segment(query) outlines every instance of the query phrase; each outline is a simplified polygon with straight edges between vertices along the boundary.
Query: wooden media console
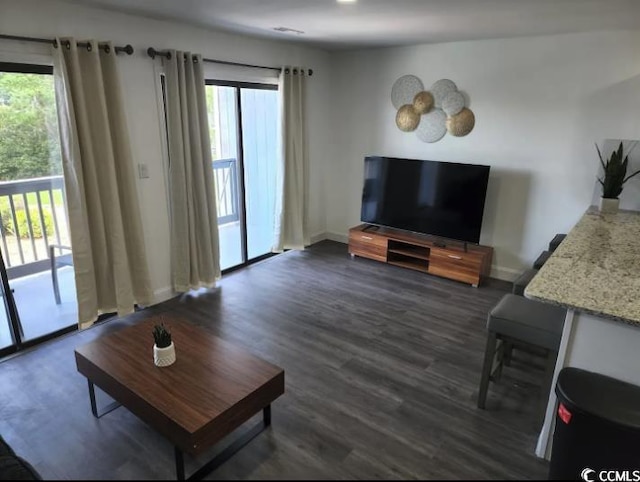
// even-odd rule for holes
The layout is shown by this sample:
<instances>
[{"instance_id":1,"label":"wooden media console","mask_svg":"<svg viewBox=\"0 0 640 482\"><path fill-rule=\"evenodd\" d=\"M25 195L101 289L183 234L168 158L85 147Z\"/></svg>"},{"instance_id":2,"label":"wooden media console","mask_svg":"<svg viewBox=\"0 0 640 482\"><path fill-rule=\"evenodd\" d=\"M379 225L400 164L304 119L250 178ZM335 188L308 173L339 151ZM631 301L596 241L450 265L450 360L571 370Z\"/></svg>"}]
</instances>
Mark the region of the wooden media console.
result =
<instances>
[{"instance_id":1,"label":"wooden media console","mask_svg":"<svg viewBox=\"0 0 640 482\"><path fill-rule=\"evenodd\" d=\"M444 239L434 236L416 234L394 229L363 224L350 229L349 234L349 253L353 256L359 256L423 272L466 283L478 287L484 277L489 277L493 252L491 247Z\"/></svg>"}]
</instances>

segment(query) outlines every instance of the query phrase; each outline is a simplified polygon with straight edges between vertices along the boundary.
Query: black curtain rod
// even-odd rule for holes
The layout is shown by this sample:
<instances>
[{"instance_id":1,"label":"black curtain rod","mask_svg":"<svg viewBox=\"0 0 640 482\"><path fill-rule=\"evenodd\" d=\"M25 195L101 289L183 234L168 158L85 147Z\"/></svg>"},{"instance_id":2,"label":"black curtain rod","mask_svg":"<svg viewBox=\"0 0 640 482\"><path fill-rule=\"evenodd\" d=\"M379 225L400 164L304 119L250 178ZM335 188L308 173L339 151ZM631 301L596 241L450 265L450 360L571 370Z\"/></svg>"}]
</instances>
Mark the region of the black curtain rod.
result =
<instances>
[{"instance_id":1,"label":"black curtain rod","mask_svg":"<svg viewBox=\"0 0 640 482\"><path fill-rule=\"evenodd\" d=\"M57 48L57 43L56 39L50 39L30 37L0 34L0 39L23 41L38 43L43 43L50 44ZM128 55L132 55L134 51L133 47L129 44L125 46L116 46L115 49L116 53L125 53ZM88 42L77 42L77 46L90 50L92 45ZM106 44L98 44L99 48L100 49L108 53L110 47Z\"/></svg>"},{"instance_id":2,"label":"black curtain rod","mask_svg":"<svg viewBox=\"0 0 640 482\"><path fill-rule=\"evenodd\" d=\"M260 69L275 70L279 72L283 69L282 68L250 64L241 63L229 61L219 60L215 59L203 58L202 60L205 62L244 67L256 68ZM150 46L147 50L147 54L153 59L157 56L166 57L164 58L170 59L172 54L168 51L160 51ZM307 71L309 76L313 75L313 69L308 69ZM294 74L298 72L294 69Z\"/></svg>"}]
</instances>

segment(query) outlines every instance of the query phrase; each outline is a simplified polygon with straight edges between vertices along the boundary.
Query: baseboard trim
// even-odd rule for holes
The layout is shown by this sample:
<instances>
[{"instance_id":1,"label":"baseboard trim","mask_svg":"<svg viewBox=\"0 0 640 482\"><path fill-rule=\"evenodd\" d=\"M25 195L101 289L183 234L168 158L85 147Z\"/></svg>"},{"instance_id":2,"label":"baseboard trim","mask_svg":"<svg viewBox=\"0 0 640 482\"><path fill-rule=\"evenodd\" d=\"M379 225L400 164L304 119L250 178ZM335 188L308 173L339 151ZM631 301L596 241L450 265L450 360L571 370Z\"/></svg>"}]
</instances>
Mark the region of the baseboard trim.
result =
<instances>
[{"instance_id":1,"label":"baseboard trim","mask_svg":"<svg viewBox=\"0 0 640 482\"><path fill-rule=\"evenodd\" d=\"M333 232L327 232L326 235L326 239L327 239L345 244L348 244L348 234L337 233Z\"/></svg>"},{"instance_id":2,"label":"baseboard trim","mask_svg":"<svg viewBox=\"0 0 640 482\"><path fill-rule=\"evenodd\" d=\"M172 287L166 287L154 290L154 305L168 300L178 295L174 291Z\"/></svg>"},{"instance_id":3,"label":"baseboard trim","mask_svg":"<svg viewBox=\"0 0 640 482\"><path fill-rule=\"evenodd\" d=\"M506 281L512 282L520 275L522 271L520 270L496 265L492 265L490 277Z\"/></svg>"},{"instance_id":4,"label":"baseboard trim","mask_svg":"<svg viewBox=\"0 0 640 482\"><path fill-rule=\"evenodd\" d=\"M327 239L327 233L325 232L322 232L312 235L310 239L312 245L313 244L314 244L322 241Z\"/></svg>"}]
</instances>

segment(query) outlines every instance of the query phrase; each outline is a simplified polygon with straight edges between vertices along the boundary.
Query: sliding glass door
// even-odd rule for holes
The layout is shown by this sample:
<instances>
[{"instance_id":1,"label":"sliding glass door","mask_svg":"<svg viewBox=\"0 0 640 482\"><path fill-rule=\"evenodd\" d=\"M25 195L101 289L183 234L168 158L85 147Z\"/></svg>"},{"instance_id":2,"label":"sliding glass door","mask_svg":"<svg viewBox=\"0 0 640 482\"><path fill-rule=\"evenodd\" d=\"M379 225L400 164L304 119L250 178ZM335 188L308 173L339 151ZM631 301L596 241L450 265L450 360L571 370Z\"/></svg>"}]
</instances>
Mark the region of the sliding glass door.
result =
<instances>
[{"instance_id":1,"label":"sliding glass door","mask_svg":"<svg viewBox=\"0 0 640 482\"><path fill-rule=\"evenodd\" d=\"M0 269L0 295L3 301L0 305L0 353L11 349L11 348L16 346L17 340L15 334L16 328L15 323L12 323L12 318L10 314L12 310L10 304L12 302L6 294L8 289L8 281L6 275L6 271ZM0 263L3 265L4 261L0 258Z\"/></svg>"},{"instance_id":2,"label":"sliding glass door","mask_svg":"<svg viewBox=\"0 0 640 482\"><path fill-rule=\"evenodd\" d=\"M52 66L9 63L0 63L0 253L0 277L2 281L0 315L0 355L14 351L75 328L77 321L77 308L69 231L66 214L64 185L55 101L53 71Z\"/></svg>"},{"instance_id":3,"label":"sliding glass door","mask_svg":"<svg viewBox=\"0 0 640 482\"><path fill-rule=\"evenodd\" d=\"M235 88L226 86L206 87L212 153L214 180L217 198L217 202L221 263L222 270L244 263L242 242L243 234L240 211L242 206L240 197L241 185L239 177L239 135L237 127L239 114Z\"/></svg>"},{"instance_id":4,"label":"sliding glass door","mask_svg":"<svg viewBox=\"0 0 640 482\"><path fill-rule=\"evenodd\" d=\"M278 90L240 88L242 111L243 157L244 167L247 243L247 256L250 261L272 251L273 241L276 191L277 145L278 107Z\"/></svg>"},{"instance_id":5,"label":"sliding glass door","mask_svg":"<svg viewBox=\"0 0 640 482\"><path fill-rule=\"evenodd\" d=\"M206 86L214 176L217 196L221 259L221 269L225 270L246 264L270 254L273 244L276 189L278 106L278 93L276 85L208 81Z\"/></svg>"}]
</instances>

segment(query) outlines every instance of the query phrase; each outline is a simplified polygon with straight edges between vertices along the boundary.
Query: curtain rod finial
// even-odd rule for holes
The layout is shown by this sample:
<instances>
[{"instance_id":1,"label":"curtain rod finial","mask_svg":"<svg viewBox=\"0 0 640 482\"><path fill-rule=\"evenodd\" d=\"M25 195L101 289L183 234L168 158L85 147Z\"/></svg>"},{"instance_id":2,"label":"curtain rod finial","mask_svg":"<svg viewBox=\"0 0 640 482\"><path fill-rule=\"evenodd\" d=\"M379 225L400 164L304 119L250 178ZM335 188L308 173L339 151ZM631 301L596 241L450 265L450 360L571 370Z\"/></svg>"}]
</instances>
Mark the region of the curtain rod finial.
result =
<instances>
[{"instance_id":1,"label":"curtain rod finial","mask_svg":"<svg viewBox=\"0 0 640 482\"><path fill-rule=\"evenodd\" d=\"M147 50L147 55L153 59L155 59L156 54L156 50L152 47L149 47Z\"/></svg>"},{"instance_id":2,"label":"curtain rod finial","mask_svg":"<svg viewBox=\"0 0 640 482\"><path fill-rule=\"evenodd\" d=\"M123 52L124 52L128 55L132 55L134 52L134 51L133 47L129 44L128 44L124 47Z\"/></svg>"}]
</instances>

